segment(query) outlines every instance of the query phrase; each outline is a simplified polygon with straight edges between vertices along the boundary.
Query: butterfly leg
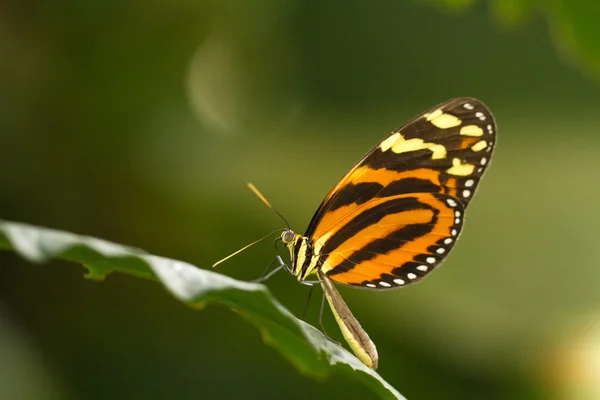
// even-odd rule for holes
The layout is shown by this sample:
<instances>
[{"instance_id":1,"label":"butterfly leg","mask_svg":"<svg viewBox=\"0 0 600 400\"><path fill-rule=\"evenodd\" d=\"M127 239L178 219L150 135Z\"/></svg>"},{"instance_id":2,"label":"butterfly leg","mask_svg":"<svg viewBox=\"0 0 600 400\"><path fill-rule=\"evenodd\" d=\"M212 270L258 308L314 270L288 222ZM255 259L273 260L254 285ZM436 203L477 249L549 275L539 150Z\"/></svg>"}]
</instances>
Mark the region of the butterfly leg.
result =
<instances>
[{"instance_id":1,"label":"butterfly leg","mask_svg":"<svg viewBox=\"0 0 600 400\"><path fill-rule=\"evenodd\" d=\"M305 281L300 281L301 284L309 286L312 286L316 284L320 284L323 282L319 280L309 281L303 280Z\"/></svg>"},{"instance_id":2,"label":"butterfly leg","mask_svg":"<svg viewBox=\"0 0 600 400\"><path fill-rule=\"evenodd\" d=\"M259 278L252 281L252 282L256 283L260 283L265 281L267 280L276 273L282 269L286 269L289 273L290 270L288 266L284 263L280 256L276 256L263 273ZM268 272L271 268L277 261L280 264L276 267L272 271Z\"/></svg>"},{"instance_id":3,"label":"butterfly leg","mask_svg":"<svg viewBox=\"0 0 600 400\"><path fill-rule=\"evenodd\" d=\"M328 340L342 347L341 343L331 338L327 333L324 326L323 321L323 313L326 296L325 289L322 298L320 312L319 319L319 323L322 332Z\"/></svg>"},{"instance_id":4,"label":"butterfly leg","mask_svg":"<svg viewBox=\"0 0 600 400\"><path fill-rule=\"evenodd\" d=\"M305 304L304 311L303 311L301 319L304 321L306 320L306 316L309 305L312 295L314 288L311 284L309 293L307 299L307 300Z\"/></svg>"}]
</instances>

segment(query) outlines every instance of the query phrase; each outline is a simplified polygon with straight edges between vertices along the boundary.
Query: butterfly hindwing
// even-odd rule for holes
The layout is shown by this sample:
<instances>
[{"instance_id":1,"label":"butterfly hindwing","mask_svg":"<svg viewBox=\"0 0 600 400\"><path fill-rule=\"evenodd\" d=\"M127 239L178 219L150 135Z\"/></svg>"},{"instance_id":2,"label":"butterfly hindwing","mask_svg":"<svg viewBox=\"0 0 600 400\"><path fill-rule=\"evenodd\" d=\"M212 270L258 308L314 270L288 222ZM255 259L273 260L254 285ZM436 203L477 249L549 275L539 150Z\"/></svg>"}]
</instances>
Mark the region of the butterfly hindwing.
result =
<instances>
[{"instance_id":1,"label":"butterfly hindwing","mask_svg":"<svg viewBox=\"0 0 600 400\"><path fill-rule=\"evenodd\" d=\"M392 133L367 153L336 185L326 197L313 218L305 234L319 250L322 270L332 279L344 284L383 289L401 286L418 280L429 272L445 258L457 238L462 226L463 215L488 164L494 147L496 127L493 116L484 104L473 98L458 98L443 103L418 116Z\"/></svg>"},{"instance_id":2,"label":"butterfly hindwing","mask_svg":"<svg viewBox=\"0 0 600 400\"><path fill-rule=\"evenodd\" d=\"M332 279L343 284L370 288L385 289L402 286L417 281L438 266L452 248L458 237L462 228L464 211L462 204L454 198L444 194L430 193L414 193L375 199L369 202L368 206L348 216L345 222L324 241L322 247L320 242L314 247L319 249L323 263L321 269Z\"/></svg>"}]
</instances>

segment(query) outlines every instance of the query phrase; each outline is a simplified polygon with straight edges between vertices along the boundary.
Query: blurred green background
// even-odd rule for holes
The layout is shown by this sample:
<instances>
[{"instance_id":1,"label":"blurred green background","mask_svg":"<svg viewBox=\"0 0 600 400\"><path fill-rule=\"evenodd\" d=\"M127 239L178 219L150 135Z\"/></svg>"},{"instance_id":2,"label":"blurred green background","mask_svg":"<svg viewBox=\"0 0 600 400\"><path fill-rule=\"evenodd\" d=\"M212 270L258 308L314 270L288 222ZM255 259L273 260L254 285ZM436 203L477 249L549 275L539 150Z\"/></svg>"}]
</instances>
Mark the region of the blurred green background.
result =
<instances>
[{"instance_id":1,"label":"blurred green background","mask_svg":"<svg viewBox=\"0 0 600 400\"><path fill-rule=\"evenodd\" d=\"M598 204L600 160L600 15L596 1L406 1L402 0L348 1L255 0L241 1L114 1L67 0L22 2L11 0L0 2L0 204L2 218L83 233L146 249L152 253L188 261L202 268L283 224L244 187L252 180L301 233L324 196L348 168L381 138L419 112L455 96L477 96L495 112L499 127L499 141L492 165L470 209L462 239L443 267L418 286L382 293L341 288L341 293L379 348L380 374L410 399L599 399L600 395L600 261ZM340 375L319 383L301 375L261 339L257 329L224 307L210 306L199 313L179 304L159 284L114 274L101 284L83 279L83 268L69 264L31 265L6 252L0 256L0 399L102 399L373 398L370 390ZM258 277L274 255L273 247L266 241L219 267L219 272L244 280ZM284 272L266 282L277 298L299 316L309 289ZM325 316L329 334L342 339L329 313ZM307 321L317 323L319 301L313 301Z\"/></svg>"}]
</instances>

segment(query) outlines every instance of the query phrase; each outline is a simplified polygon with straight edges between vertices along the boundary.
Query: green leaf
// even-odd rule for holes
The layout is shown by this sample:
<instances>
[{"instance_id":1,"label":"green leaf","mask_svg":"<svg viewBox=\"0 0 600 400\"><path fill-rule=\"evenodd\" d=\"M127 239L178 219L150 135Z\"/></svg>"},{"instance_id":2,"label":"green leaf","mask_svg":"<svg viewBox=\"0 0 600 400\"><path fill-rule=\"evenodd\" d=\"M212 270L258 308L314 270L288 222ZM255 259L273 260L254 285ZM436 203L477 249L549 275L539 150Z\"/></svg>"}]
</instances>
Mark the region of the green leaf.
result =
<instances>
[{"instance_id":1,"label":"green leaf","mask_svg":"<svg viewBox=\"0 0 600 400\"><path fill-rule=\"evenodd\" d=\"M374 371L368 368L347 350L329 341L319 330L295 317L275 299L264 285L241 281L179 261L149 254L142 250L120 245L99 239L56 230L0 220L0 249L12 250L28 260L38 263L57 258L82 263L89 271L87 277L101 280L114 271L159 281L179 300L197 309L206 302L221 303L243 316L259 329L265 342L274 347L302 373L320 379L332 373L343 373L362 382L382 398L399 399L405 398Z\"/></svg>"}]
</instances>

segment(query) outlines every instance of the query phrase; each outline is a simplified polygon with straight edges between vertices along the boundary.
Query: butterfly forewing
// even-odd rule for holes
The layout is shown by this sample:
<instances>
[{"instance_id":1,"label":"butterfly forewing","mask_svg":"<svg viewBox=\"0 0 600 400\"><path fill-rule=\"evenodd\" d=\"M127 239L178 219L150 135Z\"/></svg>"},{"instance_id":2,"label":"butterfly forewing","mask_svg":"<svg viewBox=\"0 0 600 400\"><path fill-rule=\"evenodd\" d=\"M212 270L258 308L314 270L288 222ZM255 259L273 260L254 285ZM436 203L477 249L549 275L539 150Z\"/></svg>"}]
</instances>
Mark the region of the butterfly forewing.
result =
<instances>
[{"instance_id":1,"label":"butterfly forewing","mask_svg":"<svg viewBox=\"0 0 600 400\"><path fill-rule=\"evenodd\" d=\"M320 268L332 279L347 285L384 289L401 286L417 281L428 273L444 259L457 239L461 229L464 213L489 162L495 142L496 127L492 114L484 104L473 98L458 98L443 103L418 116L391 134L367 153L336 185L326 197L313 218L305 234L314 244L320 260Z\"/></svg>"}]
</instances>

